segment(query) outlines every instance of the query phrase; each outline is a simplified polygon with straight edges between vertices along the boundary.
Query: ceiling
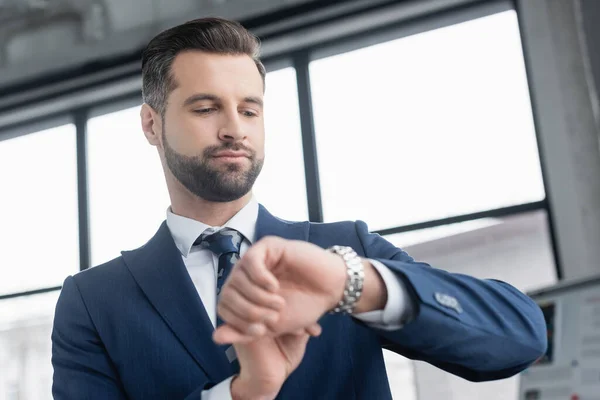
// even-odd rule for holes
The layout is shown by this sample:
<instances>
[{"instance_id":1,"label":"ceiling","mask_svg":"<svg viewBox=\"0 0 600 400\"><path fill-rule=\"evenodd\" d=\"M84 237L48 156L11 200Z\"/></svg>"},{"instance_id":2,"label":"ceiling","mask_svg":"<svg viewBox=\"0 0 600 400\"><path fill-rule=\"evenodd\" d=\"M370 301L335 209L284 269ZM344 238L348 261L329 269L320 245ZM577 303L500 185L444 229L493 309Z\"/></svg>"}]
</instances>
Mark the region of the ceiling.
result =
<instances>
[{"instance_id":1,"label":"ceiling","mask_svg":"<svg viewBox=\"0 0 600 400\"><path fill-rule=\"evenodd\" d=\"M245 20L316 0L0 0L0 97L3 87L13 86L33 78L57 72L66 68L115 57L139 51L152 36L169 26L203 16L220 16L240 20Z\"/></svg>"}]
</instances>

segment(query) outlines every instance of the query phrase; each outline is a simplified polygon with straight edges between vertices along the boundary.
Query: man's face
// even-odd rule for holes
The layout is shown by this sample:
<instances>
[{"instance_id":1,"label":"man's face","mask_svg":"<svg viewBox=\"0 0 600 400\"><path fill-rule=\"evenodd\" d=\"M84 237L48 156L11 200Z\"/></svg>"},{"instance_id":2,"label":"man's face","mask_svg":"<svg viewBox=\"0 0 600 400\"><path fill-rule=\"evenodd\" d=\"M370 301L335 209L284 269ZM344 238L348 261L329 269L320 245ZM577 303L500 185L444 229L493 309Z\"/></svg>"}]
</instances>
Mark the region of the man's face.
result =
<instances>
[{"instance_id":1,"label":"man's face","mask_svg":"<svg viewBox=\"0 0 600 400\"><path fill-rule=\"evenodd\" d=\"M178 54L172 65L172 74L177 86L169 95L163 122L162 140L166 164L177 180L193 194L208 201L225 202L236 200L247 194L251 189L262 168L264 155L263 81L253 59L244 55L220 55L191 51Z\"/></svg>"}]
</instances>

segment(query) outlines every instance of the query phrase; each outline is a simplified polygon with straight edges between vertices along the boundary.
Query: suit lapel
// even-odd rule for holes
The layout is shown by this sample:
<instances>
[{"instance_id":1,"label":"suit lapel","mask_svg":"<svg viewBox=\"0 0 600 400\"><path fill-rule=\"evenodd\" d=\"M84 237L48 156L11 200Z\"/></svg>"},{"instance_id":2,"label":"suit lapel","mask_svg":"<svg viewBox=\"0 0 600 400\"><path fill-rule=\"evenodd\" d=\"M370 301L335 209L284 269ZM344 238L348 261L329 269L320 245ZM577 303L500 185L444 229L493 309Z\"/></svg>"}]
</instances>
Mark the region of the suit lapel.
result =
<instances>
[{"instance_id":1,"label":"suit lapel","mask_svg":"<svg viewBox=\"0 0 600 400\"><path fill-rule=\"evenodd\" d=\"M137 250L122 252L123 258L132 275L148 299L192 357L213 381L219 382L234 374L232 367L223 351L211 340L214 328L185 266L166 223L164 221L155 236L146 244ZM308 240L309 222L292 223L276 218L260 205L255 234L255 242L263 237L272 235L294 240Z\"/></svg>"},{"instance_id":2,"label":"suit lapel","mask_svg":"<svg viewBox=\"0 0 600 400\"><path fill-rule=\"evenodd\" d=\"M122 253L124 260L136 281L149 300L183 345L200 366L213 381L218 382L230 376L233 370L224 353L212 340L213 327L176 246L167 225L164 221L156 235L145 245L139 249Z\"/></svg>"}]
</instances>

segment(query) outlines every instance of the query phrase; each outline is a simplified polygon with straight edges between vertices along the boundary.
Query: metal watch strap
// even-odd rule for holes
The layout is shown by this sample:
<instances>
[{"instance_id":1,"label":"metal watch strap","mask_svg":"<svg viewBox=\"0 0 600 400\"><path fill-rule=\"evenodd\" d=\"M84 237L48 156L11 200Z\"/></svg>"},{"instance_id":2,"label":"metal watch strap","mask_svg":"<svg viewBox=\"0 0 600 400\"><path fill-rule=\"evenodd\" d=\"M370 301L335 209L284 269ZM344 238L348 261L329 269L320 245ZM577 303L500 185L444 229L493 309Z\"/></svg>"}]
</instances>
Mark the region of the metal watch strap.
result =
<instances>
[{"instance_id":1,"label":"metal watch strap","mask_svg":"<svg viewBox=\"0 0 600 400\"><path fill-rule=\"evenodd\" d=\"M346 285L344 290L343 297L338 304L330 313L335 314L337 313L352 314L356 303L359 299L362 293L364 281L364 271L362 261L355 251L351 247L339 246L334 246L327 249L327 250L342 257L346 265L347 275Z\"/></svg>"}]
</instances>

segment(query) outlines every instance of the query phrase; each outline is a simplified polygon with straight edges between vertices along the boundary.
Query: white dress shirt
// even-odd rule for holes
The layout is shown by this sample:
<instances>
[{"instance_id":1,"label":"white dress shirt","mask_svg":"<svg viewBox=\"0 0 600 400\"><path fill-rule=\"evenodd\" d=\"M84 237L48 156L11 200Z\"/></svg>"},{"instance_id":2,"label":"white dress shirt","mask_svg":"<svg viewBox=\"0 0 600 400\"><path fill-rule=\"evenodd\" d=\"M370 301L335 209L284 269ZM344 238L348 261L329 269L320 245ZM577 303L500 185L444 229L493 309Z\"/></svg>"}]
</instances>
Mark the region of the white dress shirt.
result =
<instances>
[{"instance_id":1,"label":"white dress shirt","mask_svg":"<svg viewBox=\"0 0 600 400\"><path fill-rule=\"evenodd\" d=\"M259 204L253 196L248 204L221 227L213 227L192 219L174 214L169 206L167 213L167 225L182 256L183 261L211 321L214 327L216 323L216 288L218 264L218 257L209 250L192 245L202 233L213 233L225 227L233 228L244 236L241 246L240 253L241 257L252 244L255 239L255 229L258 216ZM375 328L387 330L401 329L403 321L412 314L414 307L402 280L395 275L383 264L374 260L369 260L381 276L387 288L387 302L384 309L370 312L352 315ZM209 390L202 392L202 400L220 400L231 399L230 387L232 376Z\"/></svg>"}]
</instances>

